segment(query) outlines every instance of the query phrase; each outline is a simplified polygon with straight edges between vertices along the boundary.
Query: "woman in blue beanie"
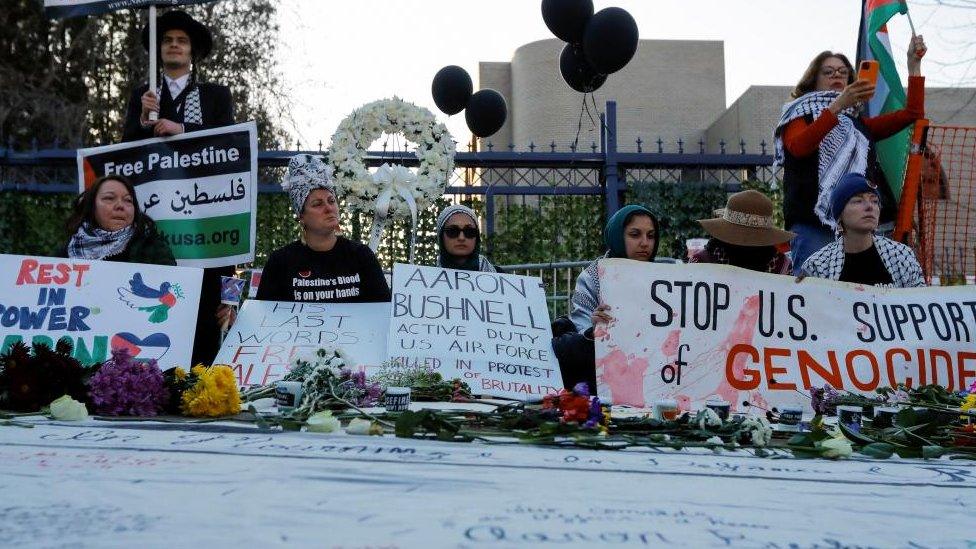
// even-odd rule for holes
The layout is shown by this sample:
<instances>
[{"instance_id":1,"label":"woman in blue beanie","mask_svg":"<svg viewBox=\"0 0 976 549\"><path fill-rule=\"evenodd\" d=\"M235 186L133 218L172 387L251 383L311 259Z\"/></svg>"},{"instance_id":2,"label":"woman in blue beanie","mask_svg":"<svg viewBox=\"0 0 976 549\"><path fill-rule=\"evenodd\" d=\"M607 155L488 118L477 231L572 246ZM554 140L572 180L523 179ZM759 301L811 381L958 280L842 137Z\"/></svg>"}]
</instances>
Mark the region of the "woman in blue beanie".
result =
<instances>
[{"instance_id":1,"label":"woman in blue beanie","mask_svg":"<svg viewBox=\"0 0 976 549\"><path fill-rule=\"evenodd\" d=\"M880 197L876 186L862 175L853 173L843 176L831 193L830 208L840 238L822 248L808 258L802 266L803 274L815 277L874 286L916 287L925 285L921 268L914 251L908 246L875 234L878 227L880 215Z\"/></svg>"},{"instance_id":2,"label":"woman in blue beanie","mask_svg":"<svg viewBox=\"0 0 976 549\"><path fill-rule=\"evenodd\" d=\"M601 258L624 258L639 261L653 261L656 255L659 240L657 219L650 210L642 206L628 205L616 212L609 220L604 231L604 241L607 251L603 256L590 263L579 276L571 300L572 310L570 316L571 325L565 318L559 319L554 323L553 349L559 362L564 385L569 390L582 381L587 382L592 393L596 392L595 364L593 338L593 325L599 323L609 323L612 319L607 306L601 304L598 265Z\"/></svg>"}]
</instances>

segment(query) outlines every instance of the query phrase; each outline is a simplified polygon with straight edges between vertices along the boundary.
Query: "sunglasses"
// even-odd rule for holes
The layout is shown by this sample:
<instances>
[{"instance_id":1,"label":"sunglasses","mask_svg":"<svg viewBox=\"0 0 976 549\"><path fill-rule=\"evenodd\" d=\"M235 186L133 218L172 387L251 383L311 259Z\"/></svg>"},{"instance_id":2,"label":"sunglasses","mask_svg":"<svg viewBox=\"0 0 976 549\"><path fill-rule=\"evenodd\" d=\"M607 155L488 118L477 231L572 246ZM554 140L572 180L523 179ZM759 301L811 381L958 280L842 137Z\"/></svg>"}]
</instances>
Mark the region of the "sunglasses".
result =
<instances>
[{"instance_id":1,"label":"sunglasses","mask_svg":"<svg viewBox=\"0 0 976 549\"><path fill-rule=\"evenodd\" d=\"M462 232L467 239L475 239L479 234L478 228L468 227L462 228L455 226L449 226L444 228L443 233L445 235L449 238L458 238Z\"/></svg>"}]
</instances>

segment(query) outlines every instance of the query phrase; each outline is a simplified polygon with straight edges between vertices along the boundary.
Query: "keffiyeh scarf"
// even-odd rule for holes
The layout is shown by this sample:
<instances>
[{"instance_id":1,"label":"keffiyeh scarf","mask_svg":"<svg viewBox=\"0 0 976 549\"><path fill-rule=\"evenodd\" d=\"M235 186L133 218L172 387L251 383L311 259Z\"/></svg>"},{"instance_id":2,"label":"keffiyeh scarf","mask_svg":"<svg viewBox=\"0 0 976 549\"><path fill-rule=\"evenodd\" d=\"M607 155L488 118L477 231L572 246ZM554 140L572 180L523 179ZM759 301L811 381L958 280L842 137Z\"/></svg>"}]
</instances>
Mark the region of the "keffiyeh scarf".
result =
<instances>
[{"instance_id":1,"label":"keffiyeh scarf","mask_svg":"<svg viewBox=\"0 0 976 549\"><path fill-rule=\"evenodd\" d=\"M69 241L67 248L69 258L92 260L99 260L117 255L123 252L131 239L134 231L132 224L117 231L107 231L98 227L92 227L87 223L83 223Z\"/></svg>"},{"instance_id":2,"label":"keffiyeh scarf","mask_svg":"<svg viewBox=\"0 0 976 549\"><path fill-rule=\"evenodd\" d=\"M836 223L830 212L830 196L835 186L841 177L849 173L866 174L869 145L869 141L854 125L854 119L857 115L857 111L853 106L842 111L838 117L839 122L821 141L818 159L818 171L819 189L815 212L819 219L827 226L834 227ZM795 119L809 116L815 119L839 96L841 92L831 91L808 93L785 105L774 134L775 148L775 158L774 165L782 165L785 159L783 135L786 126Z\"/></svg>"}]
</instances>

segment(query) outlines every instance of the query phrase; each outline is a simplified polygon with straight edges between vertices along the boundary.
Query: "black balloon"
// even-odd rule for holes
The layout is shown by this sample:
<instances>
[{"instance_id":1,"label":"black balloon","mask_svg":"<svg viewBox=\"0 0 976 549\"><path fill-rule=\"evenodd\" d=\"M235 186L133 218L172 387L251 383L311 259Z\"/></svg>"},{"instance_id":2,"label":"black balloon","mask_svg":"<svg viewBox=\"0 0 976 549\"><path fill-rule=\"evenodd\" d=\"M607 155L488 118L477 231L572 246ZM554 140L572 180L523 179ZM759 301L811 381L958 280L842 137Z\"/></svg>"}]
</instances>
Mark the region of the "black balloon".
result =
<instances>
[{"instance_id":1,"label":"black balloon","mask_svg":"<svg viewBox=\"0 0 976 549\"><path fill-rule=\"evenodd\" d=\"M450 115L456 114L463 110L472 96L473 86L470 76L463 68L455 65L450 65L444 67L437 72L432 82L432 93L435 104L444 113Z\"/></svg>"},{"instance_id":2,"label":"black balloon","mask_svg":"<svg viewBox=\"0 0 976 549\"><path fill-rule=\"evenodd\" d=\"M590 18L584 33L582 45L587 59L594 68L601 73L610 74L622 69L632 58L636 52L639 38L639 33L637 23L627 11L616 7L611 7L599 11Z\"/></svg>"},{"instance_id":3,"label":"black balloon","mask_svg":"<svg viewBox=\"0 0 976 549\"><path fill-rule=\"evenodd\" d=\"M484 138L494 134L503 126L507 117L507 106L504 97L497 91L490 89L483 89L473 94L466 107L465 114L465 119L468 127L475 136Z\"/></svg>"},{"instance_id":4,"label":"black balloon","mask_svg":"<svg viewBox=\"0 0 976 549\"><path fill-rule=\"evenodd\" d=\"M562 77L571 88L582 93L592 92L600 88L607 79L607 75L601 74L589 64L580 46L566 43L560 55L559 66Z\"/></svg>"},{"instance_id":5,"label":"black balloon","mask_svg":"<svg viewBox=\"0 0 976 549\"><path fill-rule=\"evenodd\" d=\"M583 37L583 33L589 19L594 13L593 0L542 0L542 13L545 24L555 36L566 42L573 43L580 43Z\"/></svg>"}]
</instances>

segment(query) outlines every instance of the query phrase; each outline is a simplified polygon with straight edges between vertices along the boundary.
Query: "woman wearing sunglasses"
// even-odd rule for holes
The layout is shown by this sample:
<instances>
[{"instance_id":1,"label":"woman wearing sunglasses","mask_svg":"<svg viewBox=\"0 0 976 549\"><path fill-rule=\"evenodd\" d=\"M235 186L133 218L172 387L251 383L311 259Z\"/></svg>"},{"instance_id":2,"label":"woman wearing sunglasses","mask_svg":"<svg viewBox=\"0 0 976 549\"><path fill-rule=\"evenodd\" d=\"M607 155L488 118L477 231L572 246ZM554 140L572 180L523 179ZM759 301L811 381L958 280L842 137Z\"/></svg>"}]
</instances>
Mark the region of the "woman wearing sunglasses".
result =
<instances>
[{"instance_id":1,"label":"woman wearing sunglasses","mask_svg":"<svg viewBox=\"0 0 976 549\"><path fill-rule=\"evenodd\" d=\"M480 231L478 225L476 213L471 209L462 205L453 205L446 208L439 214L436 222L438 237L439 254L437 266L447 268L470 271L497 272L497 270L487 258L480 254Z\"/></svg>"}]
</instances>

